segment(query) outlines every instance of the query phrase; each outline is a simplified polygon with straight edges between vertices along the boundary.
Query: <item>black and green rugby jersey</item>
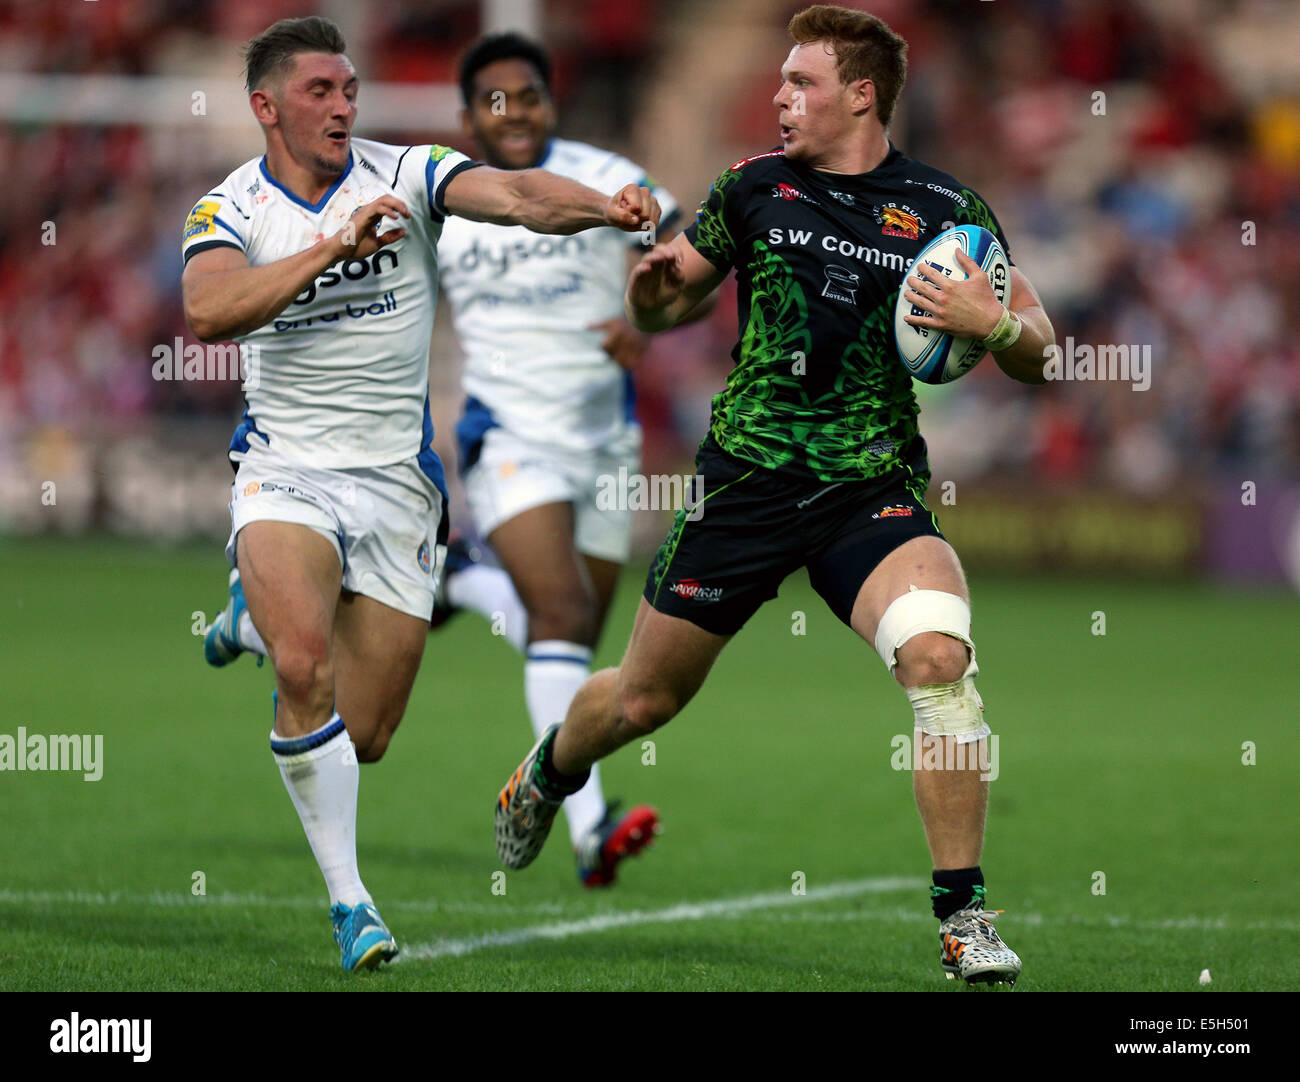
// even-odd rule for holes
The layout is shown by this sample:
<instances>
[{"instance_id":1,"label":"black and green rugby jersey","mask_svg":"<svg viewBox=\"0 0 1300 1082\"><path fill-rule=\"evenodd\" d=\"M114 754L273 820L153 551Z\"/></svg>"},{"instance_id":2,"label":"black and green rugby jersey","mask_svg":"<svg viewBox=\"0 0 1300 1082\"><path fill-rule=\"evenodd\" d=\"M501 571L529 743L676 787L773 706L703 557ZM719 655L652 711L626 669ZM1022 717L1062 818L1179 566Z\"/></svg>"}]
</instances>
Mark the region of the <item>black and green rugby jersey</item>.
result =
<instances>
[{"instance_id":1,"label":"black and green rugby jersey","mask_svg":"<svg viewBox=\"0 0 1300 1082\"><path fill-rule=\"evenodd\" d=\"M918 432L916 403L911 378L894 349L893 310L908 265L926 244L954 225L972 222L990 229L1006 250L1002 229L982 199L950 176L900 153L894 146L875 170L855 176L814 170L777 150L738 162L719 177L684 235L716 268L738 270L738 341L731 354L736 365L713 403L711 434L726 452L767 467L793 471L833 483L879 477L900 466Z\"/></svg>"}]
</instances>

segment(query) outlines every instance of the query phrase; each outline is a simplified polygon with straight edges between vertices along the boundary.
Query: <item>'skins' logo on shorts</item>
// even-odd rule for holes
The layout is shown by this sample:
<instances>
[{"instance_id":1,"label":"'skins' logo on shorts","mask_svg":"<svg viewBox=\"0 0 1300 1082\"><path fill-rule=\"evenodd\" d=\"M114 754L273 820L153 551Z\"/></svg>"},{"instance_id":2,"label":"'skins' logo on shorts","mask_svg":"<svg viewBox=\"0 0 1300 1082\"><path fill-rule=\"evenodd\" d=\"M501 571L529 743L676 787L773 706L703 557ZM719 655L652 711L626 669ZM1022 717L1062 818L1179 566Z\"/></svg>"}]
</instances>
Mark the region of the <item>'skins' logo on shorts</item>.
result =
<instances>
[{"instance_id":1,"label":"'skins' logo on shorts","mask_svg":"<svg viewBox=\"0 0 1300 1082\"><path fill-rule=\"evenodd\" d=\"M431 547L427 538L421 545L418 551L417 558L420 569L424 573L430 573L432 569Z\"/></svg>"},{"instance_id":2,"label":"'skins' logo on shorts","mask_svg":"<svg viewBox=\"0 0 1300 1082\"><path fill-rule=\"evenodd\" d=\"M874 209L874 218L881 227L882 235L917 240L926 229L926 222L908 206L891 203Z\"/></svg>"},{"instance_id":3,"label":"'skins' logo on shorts","mask_svg":"<svg viewBox=\"0 0 1300 1082\"><path fill-rule=\"evenodd\" d=\"M914 511L913 507L905 505L891 505L883 508L878 512L872 515L873 519L900 517L911 517Z\"/></svg>"},{"instance_id":4,"label":"'skins' logo on shorts","mask_svg":"<svg viewBox=\"0 0 1300 1082\"><path fill-rule=\"evenodd\" d=\"M275 481L249 481L242 490L241 498L279 493L291 497L310 501L319 505L320 501L314 493L306 491L294 485Z\"/></svg>"},{"instance_id":5,"label":"'skins' logo on shorts","mask_svg":"<svg viewBox=\"0 0 1300 1082\"><path fill-rule=\"evenodd\" d=\"M703 602L715 602L721 599L723 591L721 587L710 587L704 586L694 579L682 579L670 587L671 591L684 599Z\"/></svg>"}]
</instances>

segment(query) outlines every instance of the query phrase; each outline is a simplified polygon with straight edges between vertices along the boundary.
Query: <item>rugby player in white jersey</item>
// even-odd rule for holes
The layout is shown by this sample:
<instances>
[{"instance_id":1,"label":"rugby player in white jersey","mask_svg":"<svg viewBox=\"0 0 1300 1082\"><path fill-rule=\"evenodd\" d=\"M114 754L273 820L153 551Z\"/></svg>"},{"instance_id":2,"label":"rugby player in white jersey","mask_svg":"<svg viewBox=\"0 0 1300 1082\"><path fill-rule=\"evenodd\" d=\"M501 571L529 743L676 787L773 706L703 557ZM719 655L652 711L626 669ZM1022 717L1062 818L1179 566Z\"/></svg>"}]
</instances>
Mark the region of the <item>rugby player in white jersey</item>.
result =
<instances>
[{"instance_id":1,"label":"rugby player in white jersey","mask_svg":"<svg viewBox=\"0 0 1300 1082\"><path fill-rule=\"evenodd\" d=\"M472 550L453 540L434 626L461 606L495 621L524 657L524 698L536 736L565 716L572 698L586 679L622 565L630 555L631 512L599 499L610 479L639 472L641 434L633 409L633 369L648 338L630 325L623 314L622 284L654 238L603 228L568 237L539 237L519 228L452 218L438 240L439 275L464 353L465 408L458 429L460 466L475 526L491 545L505 570L472 561ZM635 163L607 150L557 137L548 56L538 44L516 33L486 35L467 50L459 66L463 130L489 165L510 171L540 166L601 190L633 183L650 188L663 210L657 239L666 240L678 211L676 201ZM596 770L584 787L563 802L581 883L589 887L610 885L620 861L651 841L659 820L654 808L607 806Z\"/></svg>"},{"instance_id":2,"label":"rugby player in white jersey","mask_svg":"<svg viewBox=\"0 0 1300 1082\"><path fill-rule=\"evenodd\" d=\"M357 111L357 78L337 26L314 17L280 21L249 43L245 56L251 107L266 136L266 155L235 170L196 204L185 226L183 292L187 321L202 341L238 340L246 367L246 411L228 452L237 470L231 498L232 528L226 556L238 571L222 635L248 623L248 642L227 636L213 646L232 655L244 644L260 647L274 663L277 699L270 746L327 884L343 969L373 968L399 949L359 876L355 847L358 763L379 760L401 719L421 658L445 546L446 500L442 467L431 445L426 366L437 290L436 243L447 213L563 234L610 224L631 231L658 220L659 209L649 191L630 184L613 197L541 170L499 172L444 146L394 146L350 138Z\"/></svg>"}]
</instances>

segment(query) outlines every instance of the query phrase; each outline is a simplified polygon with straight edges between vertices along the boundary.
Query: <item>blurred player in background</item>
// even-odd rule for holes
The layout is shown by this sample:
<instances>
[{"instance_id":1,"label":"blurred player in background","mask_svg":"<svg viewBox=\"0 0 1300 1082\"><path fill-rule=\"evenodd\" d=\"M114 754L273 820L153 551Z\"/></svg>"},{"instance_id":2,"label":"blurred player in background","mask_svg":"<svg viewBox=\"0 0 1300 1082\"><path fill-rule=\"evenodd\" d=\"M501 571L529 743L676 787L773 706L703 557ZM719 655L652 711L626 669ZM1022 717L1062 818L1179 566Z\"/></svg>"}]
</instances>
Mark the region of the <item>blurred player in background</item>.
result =
<instances>
[{"instance_id":1,"label":"blurred player in background","mask_svg":"<svg viewBox=\"0 0 1300 1082\"><path fill-rule=\"evenodd\" d=\"M542 170L499 172L442 145L394 146L352 138L358 82L338 27L324 18L282 20L248 44L246 55L249 102L266 138L266 154L239 167L197 203L185 224L183 286L186 318L203 342L237 339L244 363L247 409L228 451L236 472L227 556L233 568L230 602L206 645L226 662L248 647L271 657L278 687L271 749L325 879L343 969L373 968L399 949L358 874L355 844L359 761L378 761L400 721L421 660L445 548L447 513L443 468L433 449L428 403L428 353L437 293L436 244L447 213L560 234L609 225L635 231L660 213L649 191L629 183L614 197Z\"/></svg>"},{"instance_id":2,"label":"blurred player in background","mask_svg":"<svg viewBox=\"0 0 1300 1082\"><path fill-rule=\"evenodd\" d=\"M461 606L503 623L506 636L525 656L523 693L536 736L564 717L572 698L587 677L622 565L630 554L631 511L599 506L600 478L639 471L641 432L635 416L632 371L644 352L646 336L627 323L621 293L628 273L655 238L606 229L565 237L537 237L520 228L452 219L444 229L438 247L440 279L465 356L463 381L467 396L458 431L462 475L476 529L490 544L505 570L474 562L472 548L453 539L435 626ZM468 50L459 66L463 129L488 164L506 171L542 167L599 189L634 183L651 189L664 212L657 239L666 239L679 210L673 197L625 157L586 144L556 137L550 60L539 45L515 33L483 37ZM581 881L590 888L612 884L619 861L649 843L658 824L655 809L640 805L621 815L604 800L597 769L585 785L563 802Z\"/></svg>"},{"instance_id":3,"label":"blurred player in background","mask_svg":"<svg viewBox=\"0 0 1300 1082\"><path fill-rule=\"evenodd\" d=\"M1030 282L1013 267L1009 307L1003 307L973 260L958 257L968 279L949 280L925 266L903 270L933 236L959 222L985 226L1006 246L996 219L976 193L946 174L901 154L886 133L906 72L906 43L876 16L823 4L799 13L789 24L793 41L776 98L783 148L736 163L721 174L686 233L648 253L629 279L626 304L634 324L651 332L671 327L735 267L739 277L739 340L727 386L714 400L712 424L696 462L704 483L696 514L681 513L653 564L622 666L598 673L580 689L563 725L545 734L501 791L496 806L497 848L507 867L525 867L541 848L560 799L583 784L593 763L671 720L696 693L720 651L789 573L802 567L835 614L876 649L911 700L922 743L948 769L914 769L914 791L933 858L932 906L940 925L942 968L970 982L1015 982L1022 964L993 928L980 865L988 785L968 747L989 735L978 693L967 586L959 562L924 502L929 469L912 383L893 345L893 310L900 288L919 312L909 323L983 341L1005 374L1027 383L1040 383L1053 329ZM780 789L780 769L764 782L764 796Z\"/></svg>"}]
</instances>

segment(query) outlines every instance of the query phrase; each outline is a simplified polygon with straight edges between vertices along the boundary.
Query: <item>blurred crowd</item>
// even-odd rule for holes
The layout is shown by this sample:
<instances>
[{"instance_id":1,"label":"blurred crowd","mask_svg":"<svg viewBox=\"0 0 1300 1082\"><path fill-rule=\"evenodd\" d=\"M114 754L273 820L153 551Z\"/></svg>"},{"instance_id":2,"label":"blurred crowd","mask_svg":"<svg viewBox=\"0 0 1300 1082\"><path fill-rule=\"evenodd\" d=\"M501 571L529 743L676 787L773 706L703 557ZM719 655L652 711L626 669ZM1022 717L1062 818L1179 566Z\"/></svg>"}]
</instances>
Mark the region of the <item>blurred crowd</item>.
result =
<instances>
[{"instance_id":1,"label":"blurred crowd","mask_svg":"<svg viewBox=\"0 0 1300 1082\"><path fill-rule=\"evenodd\" d=\"M884 0L868 5L909 39L911 68L893 137L907 153L941 167L979 190L1001 220L1015 260L1039 287L1062 343L1150 345L1151 388L1139 391L1127 383L1058 383L1041 390L1012 383L989 362L952 387L922 390L924 429L947 476L1037 478L1155 493L1227 479L1300 476L1300 102L1292 57L1298 7L1269 0L1198 0L1147 6L1122 0L1044 0L980 5L944 0ZM228 424L239 410L240 390L229 382L156 382L151 376L153 350L187 335L179 303L179 227L194 200L238 161L214 163L202 129L9 125L0 131L0 473L40 446L80 449L146 433ZM314 7L280 0L100 0L95 5L0 4L0 68L10 73L178 74L217 54L228 70L241 42L278 18ZM543 36L556 58L556 93L565 132L625 151L664 175L631 134L655 123L643 115L659 86L676 78L672 45L738 8L733 2L651 4L645 0L547 0ZM710 320L655 340L637 377L650 463L682 465L705 429L710 398L729 369L736 319L728 298ZM459 52L480 32L478 1L407 3L374 3L360 24L369 80L451 82ZM748 77L719 86L708 110L727 127L726 147L701 139L691 179L666 177L687 208L698 203L710 178L734 158L775 145L773 97L785 18L800 4L754 1L745 16L769 24L773 63L747 63ZM434 348L436 410L445 424L456 412L453 348L445 320ZM457 138L452 130L410 134L412 138Z\"/></svg>"}]
</instances>

